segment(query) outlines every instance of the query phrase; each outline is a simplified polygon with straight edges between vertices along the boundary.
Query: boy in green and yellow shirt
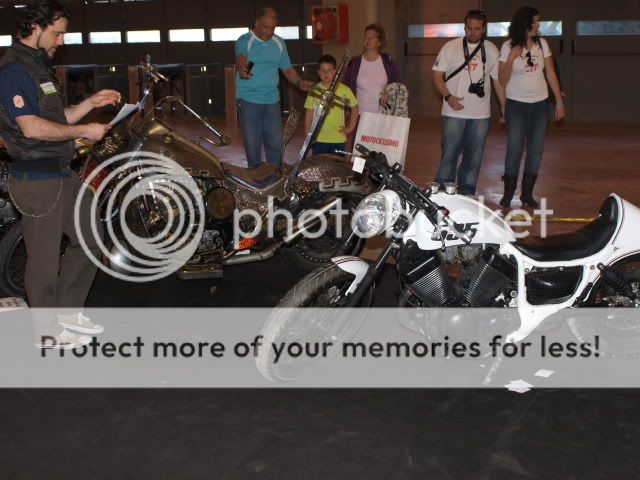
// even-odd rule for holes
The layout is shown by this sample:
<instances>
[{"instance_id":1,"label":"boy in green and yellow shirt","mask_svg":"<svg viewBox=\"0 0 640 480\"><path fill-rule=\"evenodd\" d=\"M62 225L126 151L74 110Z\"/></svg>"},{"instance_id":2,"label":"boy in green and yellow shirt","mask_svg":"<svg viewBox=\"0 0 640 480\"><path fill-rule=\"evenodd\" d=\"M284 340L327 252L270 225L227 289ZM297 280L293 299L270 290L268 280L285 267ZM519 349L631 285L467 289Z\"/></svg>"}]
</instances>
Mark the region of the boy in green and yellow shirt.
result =
<instances>
[{"instance_id":1,"label":"boy in green and yellow shirt","mask_svg":"<svg viewBox=\"0 0 640 480\"><path fill-rule=\"evenodd\" d=\"M315 155L329 153L333 154L335 150L344 150L348 134L354 130L358 117L358 111L357 100L350 88L338 82L335 92L336 99L326 115L315 138L316 142L312 146L312 153ZM337 67L336 59L330 55L324 55L318 62L318 74L321 80L318 86L324 90L329 87L336 73ZM320 104L320 98L309 93L304 104L305 112L305 134L309 132L313 117L314 109ZM350 109L349 123L345 127L345 112L346 108Z\"/></svg>"}]
</instances>

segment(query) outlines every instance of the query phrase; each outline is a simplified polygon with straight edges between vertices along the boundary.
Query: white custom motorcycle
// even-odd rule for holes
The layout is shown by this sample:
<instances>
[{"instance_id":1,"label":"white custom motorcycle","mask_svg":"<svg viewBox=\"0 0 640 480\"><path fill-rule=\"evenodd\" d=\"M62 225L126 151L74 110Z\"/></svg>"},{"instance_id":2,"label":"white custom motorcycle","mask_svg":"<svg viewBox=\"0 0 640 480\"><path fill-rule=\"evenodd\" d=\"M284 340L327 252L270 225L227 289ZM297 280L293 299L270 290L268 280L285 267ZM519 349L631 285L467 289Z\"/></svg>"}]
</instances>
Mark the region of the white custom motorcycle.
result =
<instances>
[{"instance_id":1,"label":"white custom motorcycle","mask_svg":"<svg viewBox=\"0 0 640 480\"><path fill-rule=\"evenodd\" d=\"M543 321L563 309L585 306L621 307L640 307L640 210L613 193L605 200L596 219L576 232L548 237L539 245L518 242L510 226L497 214L473 198L440 191L433 187L421 188L400 173L400 165L389 166L383 153L370 152L358 145L360 156L366 159L369 173L381 183L381 189L362 199L354 216L356 227L354 233L367 237L385 234L389 241L377 260L372 265L359 258L345 256L333 258L332 264L313 271L296 284L283 298L263 329L266 340L292 329L305 330L303 325L295 325L296 317L285 313L288 308L311 307L356 307L370 304L375 288L375 281L390 255L394 257L401 287L400 306L431 307L498 307L517 309L519 322L508 326L505 337L510 342L519 342L540 326ZM274 379L281 377L272 370L273 362L268 353L257 359L257 366L264 376ZM327 328L327 335L334 339L348 337L358 326L347 323L337 331Z\"/></svg>"}]
</instances>

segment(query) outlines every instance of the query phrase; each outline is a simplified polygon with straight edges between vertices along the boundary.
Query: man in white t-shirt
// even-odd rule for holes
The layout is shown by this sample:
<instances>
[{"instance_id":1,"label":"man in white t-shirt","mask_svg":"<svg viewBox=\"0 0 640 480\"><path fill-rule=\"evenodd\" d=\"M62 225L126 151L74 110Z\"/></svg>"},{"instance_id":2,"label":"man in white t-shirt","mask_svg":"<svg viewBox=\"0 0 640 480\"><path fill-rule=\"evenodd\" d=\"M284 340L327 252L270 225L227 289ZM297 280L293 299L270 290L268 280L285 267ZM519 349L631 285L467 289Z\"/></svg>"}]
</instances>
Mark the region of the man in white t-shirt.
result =
<instances>
[{"instance_id":1,"label":"man in white t-shirt","mask_svg":"<svg viewBox=\"0 0 640 480\"><path fill-rule=\"evenodd\" d=\"M459 194L474 195L490 121L490 100L491 88L487 79L490 75L503 113L504 110L504 89L498 81L498 50L495 45L485 40L487 18L481 10L470 10L465 17L465 36L447 42L440 51L432 67L435 87L443 99L442 112L442 154L440 166L435 178L435 182L444 183L457 181ZM462 153L462 161L458 169L458 159Z\"/></svg>"}]
</instances>

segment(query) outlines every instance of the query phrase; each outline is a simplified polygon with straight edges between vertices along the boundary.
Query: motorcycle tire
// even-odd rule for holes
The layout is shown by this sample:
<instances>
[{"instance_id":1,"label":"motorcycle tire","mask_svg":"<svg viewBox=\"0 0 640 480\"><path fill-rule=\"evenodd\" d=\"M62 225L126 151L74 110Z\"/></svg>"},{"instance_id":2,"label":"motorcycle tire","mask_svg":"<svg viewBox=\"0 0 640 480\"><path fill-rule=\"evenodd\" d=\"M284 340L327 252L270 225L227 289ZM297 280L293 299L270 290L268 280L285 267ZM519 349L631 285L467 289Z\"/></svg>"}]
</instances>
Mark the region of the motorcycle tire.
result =
<instances>
[{"instance_id":1,"label":"motorcycle tire","mask_svg":"<svg viewBox=\"0 0 640 480\"><path fill-rule=\"evenodd\" d=\"M343 245L342 241L338 240L329 233L317 239L302 238L290 247L285 247L281 249L281 253L285 259L301 270L311 271L320 267L328 264L333 257L340 255L358 256L363 249L366 239L358 237L356 241L345 251L338 252ZM346 203L349 207L351 214L345 217L344 225L350 225L353 214L363 196L355 194L351 194L343 198ZM352 232L349 227L348 233ZM348 235L344 235L345 240Z\"/></svg>"},{"instance_id":2,"label":"motorcycle tire","mask_svg":"<svg viewBox=\"0 0 640 480\"><path fill-rule=\"evenodd\" d=\"M568 319L568 324L570 329L579 341L586 342L591 340L597 335L600 339L599 354L615 357L640 357L640 323L637 312L639 307L635 306L632 300L617 292L600 277L593 287L586 302L581 306L592 308L594 312L593 318ZM630 284L636 294L640 294L640 254L613 265L613 267L618 269L625 281ZM603 307L603 313L598 313L599 307ZM635 309L634 314L625 315Z\"/></svg>"},{"instance_id":3,"label":"motorcycle tire","mask_svg":"<svg viewBox=\"0 0 640 480\"><path fill-rule=\"evenodd\" d=\"M26 293L24 282L26 270L27 254L23 239L21 223L17 222L10 228L0 241L0 292L8 296L26 298ZM64 255L64 252L69 242L68 237L64 235L61 243L60 258Z\"/></svg>"},{"instance_id":4,"label":"motorcycle tire","mask_svg":"<svg viewBox=\"0 0 640 480\"><path fill-rule=\"evenodd\" d=\"M0 291L8 296L25 298L24 278L26 269L26 261L27 257L26 250L23 240L21 224L18 222L11 227L2 238L0 242Z\"/></svg>"},{"instance_id":5,"label":"motorcycle tire","mask_svg":"<svg viewBox=\"0 0 640 480\"><path fill-rule=\"evenodd\" d=\"M337 345L352 338L358 332L364 321L366 313L364 309L361 315L354 315L352 309L344 310L344 317L336 310L347 298L344 294L355 277L333 264L318 269L310 273L294 286L282 299L266 321L262 331L264 345L270 347L261 349L255 361L257 369L264 378L274 382L293 381L304 377L324 364L338 353ZM328 350L326 355L310 358L293 357L282 355L278 360L271 345L292 342L318 344L331 342L333 347ZM373 288L370 288L360 305L364 307L370 306L373 300Z\"/></svg>"}]
</instances>

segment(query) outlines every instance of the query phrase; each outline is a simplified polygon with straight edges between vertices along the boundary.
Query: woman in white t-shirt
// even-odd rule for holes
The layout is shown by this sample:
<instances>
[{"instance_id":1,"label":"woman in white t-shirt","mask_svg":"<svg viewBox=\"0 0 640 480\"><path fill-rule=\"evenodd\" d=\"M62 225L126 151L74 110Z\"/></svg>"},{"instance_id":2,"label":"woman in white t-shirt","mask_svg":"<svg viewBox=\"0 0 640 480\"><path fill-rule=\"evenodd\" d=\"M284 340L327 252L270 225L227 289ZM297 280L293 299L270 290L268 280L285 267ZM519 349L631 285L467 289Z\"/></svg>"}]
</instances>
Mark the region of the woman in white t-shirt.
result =
<instances>
[{"instance_id":1,"label":"woman in white t-shirt","mask_svg":"<svg viewBox=\"0 0 640 480\"><path fill-rule=\"evenodd\" d=\"M505 189L500 205L505 208L509 207L516 189L522 155L526 147L526 157L520 198L524 207L536 208L539 206L532 193L537 177L543 150L544 137L548 119L548 91L547 82L555 97L555 120L559 122L565 115L565 109L549 46L545 39L538 37L540 15L534 7L520 7L514 14L509 29L509 39L502 45L499 61L499 80L506 90L505 118L507 125L507 148L504 179Z\"/></svg>"}]
</instances>

